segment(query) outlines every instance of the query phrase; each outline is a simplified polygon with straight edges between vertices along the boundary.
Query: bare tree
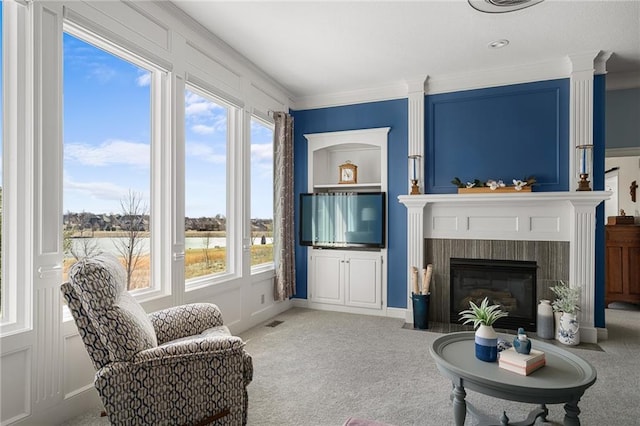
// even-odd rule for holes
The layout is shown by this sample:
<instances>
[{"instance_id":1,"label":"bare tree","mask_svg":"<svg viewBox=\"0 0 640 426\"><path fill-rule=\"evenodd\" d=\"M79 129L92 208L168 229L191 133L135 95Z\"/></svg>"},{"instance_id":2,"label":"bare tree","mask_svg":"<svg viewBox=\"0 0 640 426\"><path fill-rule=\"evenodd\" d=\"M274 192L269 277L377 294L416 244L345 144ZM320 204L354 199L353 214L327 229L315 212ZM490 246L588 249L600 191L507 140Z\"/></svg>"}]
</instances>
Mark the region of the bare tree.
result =
<instances>
[{"instance_id":1,"label":"bare tree","mask_svg":"<svg viewBox=\"0 0 640 426\"><path fill-rule=\"evenodd\" d=\"M133 273L142 255L144 247L143 242L143 232L145 232L145 218L148 212L147 204L143 204L142 194L129 190L128 196L120 201L122 216L120 220L121 229L125 234L123 238L119 238L113 239L114 246L124 261L127 274L127 290L131 289Z\"/></svg>"},{"instance_id":2,"label":"bare tree","mask_svg":"<svg viewBox=\"0 0 640 426\"><path fill-rule=\"evenodd\" d=\"M204 250L205 264L208 269L211 265L211 261L209 253L209 248L210 246L212 233L208 230L205 234L203 242Z\"/></svg>"}]
</instances>

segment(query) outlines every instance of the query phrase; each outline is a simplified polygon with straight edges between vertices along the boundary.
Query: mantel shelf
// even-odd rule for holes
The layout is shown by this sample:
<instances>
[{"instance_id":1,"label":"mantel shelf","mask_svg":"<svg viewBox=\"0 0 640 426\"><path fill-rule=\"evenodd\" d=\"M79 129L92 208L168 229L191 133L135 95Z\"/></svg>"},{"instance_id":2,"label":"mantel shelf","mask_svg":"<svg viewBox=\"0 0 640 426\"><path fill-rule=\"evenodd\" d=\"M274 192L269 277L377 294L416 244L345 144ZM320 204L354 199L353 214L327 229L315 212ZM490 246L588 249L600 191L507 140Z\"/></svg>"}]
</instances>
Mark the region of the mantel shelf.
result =
<instances>
[{"instance_id":1,"label":"mantel shelf","mask_svg":"<svg viewBox=\"0 0 640 426\"><path fill-rule=\"evenodd\" d=\"M497 193L493 194L489 193L467 194L432 194L404 195L398 196L399 202L408 206L414 206L440 203L451 204L468 204L479 205L486 204L507 203L513 205L533 203L563 202L578 203L593 203L597 204L611 197L612 193L607 191L564 191L560 192L538 192L516 193Z\"/></svg>"}]
</instances>

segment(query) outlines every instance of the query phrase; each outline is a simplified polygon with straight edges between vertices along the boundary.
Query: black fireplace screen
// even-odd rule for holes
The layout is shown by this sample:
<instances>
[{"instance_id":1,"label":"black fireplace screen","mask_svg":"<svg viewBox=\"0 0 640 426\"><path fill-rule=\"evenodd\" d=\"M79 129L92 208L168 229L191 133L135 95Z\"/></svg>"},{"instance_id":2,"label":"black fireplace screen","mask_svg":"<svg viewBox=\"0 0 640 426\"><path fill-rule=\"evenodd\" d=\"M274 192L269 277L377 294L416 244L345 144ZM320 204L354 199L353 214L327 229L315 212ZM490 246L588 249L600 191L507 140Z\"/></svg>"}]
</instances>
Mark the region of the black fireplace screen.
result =
<instances>
[{"instance_id":1,"label":"black fireplace screen","mask_svg":"<svg viewBox=\"0 0 640 426\"><path fill-rule=\"evenodd\" d=\"M506 260L450 258L450 323L459 323L459 312L469 308L469 302L473 301L478 306L486 296L490 303L499 305L510 314L494 323L494 328L515 329L522 327L528 331L536 331L536 273L537 265L535 261L518 261Z\"/></svg>"}]
</instances>

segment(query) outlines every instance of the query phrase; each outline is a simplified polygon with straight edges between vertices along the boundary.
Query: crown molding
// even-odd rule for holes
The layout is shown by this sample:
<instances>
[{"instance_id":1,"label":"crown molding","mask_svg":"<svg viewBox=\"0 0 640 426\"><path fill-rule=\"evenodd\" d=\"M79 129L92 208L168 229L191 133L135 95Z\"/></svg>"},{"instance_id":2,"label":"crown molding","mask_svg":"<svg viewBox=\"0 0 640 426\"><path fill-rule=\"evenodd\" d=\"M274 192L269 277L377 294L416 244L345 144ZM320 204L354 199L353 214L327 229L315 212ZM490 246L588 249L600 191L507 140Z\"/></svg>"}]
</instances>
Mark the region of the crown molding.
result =
<instances>
[{"instance_id":1,"label":"crown molding","mask_svg":"<svg viewBox=\"0 0 640 426\"><path fill-rule=\"evenodd\" d=\"M606 79L606 91L615 90L619 90L636 88L640 88L640 70L636 71L619 73L608 73Z\"/></svg>"},{"instance_id":2,"label":"crown molding","mask_svg":"<svg viewBox=\"0 0 640 426\"><path fill-rule=\"evenodd\" d=\"M298 110L304 110L357 104L406 98L407 96L407 83L402 81L372 88L360 89L342 92L301 97L294 99L291 109Z\"/></svg>"}]
</instances>

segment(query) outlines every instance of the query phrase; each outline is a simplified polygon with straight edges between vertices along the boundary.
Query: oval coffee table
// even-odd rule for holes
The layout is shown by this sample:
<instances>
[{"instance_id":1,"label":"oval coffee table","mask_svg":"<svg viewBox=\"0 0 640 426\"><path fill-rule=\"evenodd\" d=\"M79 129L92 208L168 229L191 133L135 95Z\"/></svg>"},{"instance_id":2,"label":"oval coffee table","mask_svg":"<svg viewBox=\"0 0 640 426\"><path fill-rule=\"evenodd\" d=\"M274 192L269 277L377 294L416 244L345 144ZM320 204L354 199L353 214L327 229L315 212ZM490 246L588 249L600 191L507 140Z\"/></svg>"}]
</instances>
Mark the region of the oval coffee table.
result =
<instances>
[{"instance_id":1,"label":"oval coffee table","mask_svg":"<svg viewBox=\"0 0 640 426\"><path fill-rule=\"evenodd\" d=\"M539 404L523 422L509 423L505 412L497 424L532 425L538 416L546 419L548 411L545 404L557 404L564 403L565 414L564 425L580 425L578 402L584 393L596 380L596 371L588 362L566 350L551 344L532 339L532 347L545 352L546 365L527 376L523 376L500 368L497 362L490 363L479 360L475 356L474 332L462 332L443 335L434 341L430 350L440 372L453 381L452 396L455 424L459 426L464 425L467 411L479 420L481 424L496 424L496 420L482 414L470 404L465 401L465 388L487 395L506 400L535 404ZM498 336L511 341L514 336L502 335Z\"/></svg>"}]
</instances>

